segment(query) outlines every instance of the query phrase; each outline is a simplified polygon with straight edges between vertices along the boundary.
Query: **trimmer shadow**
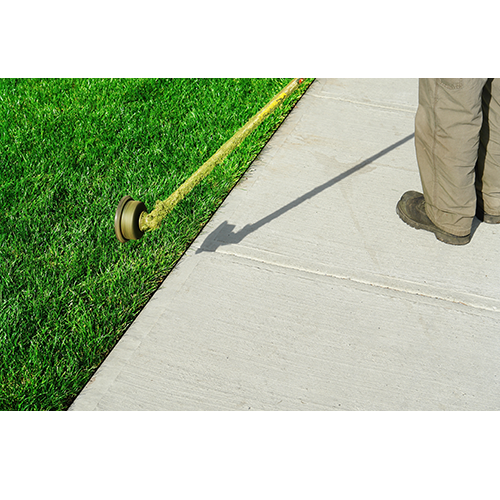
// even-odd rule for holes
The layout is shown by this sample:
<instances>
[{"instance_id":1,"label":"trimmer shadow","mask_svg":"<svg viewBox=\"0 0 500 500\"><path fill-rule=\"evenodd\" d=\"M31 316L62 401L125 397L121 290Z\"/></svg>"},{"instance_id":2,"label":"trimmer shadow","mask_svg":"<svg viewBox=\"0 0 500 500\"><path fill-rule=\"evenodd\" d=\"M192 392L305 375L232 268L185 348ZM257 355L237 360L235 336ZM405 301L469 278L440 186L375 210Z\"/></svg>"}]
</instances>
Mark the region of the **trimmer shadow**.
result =
<instances>
[{"instance_id":1,"label":"trimmer shadow","mask_svg":"<svg viewBox=\"0 0 500 500\"><path fill-rule=\"evenodd\" d=\"M200 253L204 251L214 252L220 246L239 243L248 235L307 200L312 198L318 194L375 161L413 138L413 133L342 173L330 180L306 193L273 213L252 224L248 224L238 231L233 232L235 226L225 221L208 236L196 252ZM219 235L224 235L222 240L218 239Z\"/></svg>"}]
</instances>

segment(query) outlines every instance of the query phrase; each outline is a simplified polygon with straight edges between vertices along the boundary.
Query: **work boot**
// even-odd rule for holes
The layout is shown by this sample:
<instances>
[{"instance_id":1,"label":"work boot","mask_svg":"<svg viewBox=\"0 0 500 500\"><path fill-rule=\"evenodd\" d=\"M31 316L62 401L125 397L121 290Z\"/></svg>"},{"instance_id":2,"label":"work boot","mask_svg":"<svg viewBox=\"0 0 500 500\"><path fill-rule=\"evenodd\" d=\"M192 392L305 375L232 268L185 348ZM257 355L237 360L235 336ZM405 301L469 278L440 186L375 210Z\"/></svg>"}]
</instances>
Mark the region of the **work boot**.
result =
<instances>
[{"instance_id":1,"label":"work boot","mask_svg":"<svg viewBox=\"0 0 500 500\"><path fill-rule=\"evenodd\" d=\"M500 215L492 215L488 214L485 212L478 198L477 208L476 213L476 217L481 221L486 223L495 224L499 224L500 222Z\"/></svg>"},{"instance_id":2,"label":"work boot","mask_svg":"<svg viewBox=\"0 0 500 500\"><path fill-rule=\"evenodd\" d=\"M404 193L397 205L396 210L397 213L403 221L412 227L418 229L423 229L434 233L437 239L445 243L455 245L464 245L470 242L471 237L470 234L466 236L457 236L444 231L439 228L430 220L425 211L425 202L423 194L413 191L409 191Z\"/></svg>"},{"instance_id":3,"label":"work boot","mask_svg":"<svg viewBox=\"0 0 500 500\"><path fill-rule=\"evenodd\" d=\"M484 212L483 212L481 220L486 223L495 224L499 224L500 222L500 215L491 215Z\"/></svg>"}]
</instances>

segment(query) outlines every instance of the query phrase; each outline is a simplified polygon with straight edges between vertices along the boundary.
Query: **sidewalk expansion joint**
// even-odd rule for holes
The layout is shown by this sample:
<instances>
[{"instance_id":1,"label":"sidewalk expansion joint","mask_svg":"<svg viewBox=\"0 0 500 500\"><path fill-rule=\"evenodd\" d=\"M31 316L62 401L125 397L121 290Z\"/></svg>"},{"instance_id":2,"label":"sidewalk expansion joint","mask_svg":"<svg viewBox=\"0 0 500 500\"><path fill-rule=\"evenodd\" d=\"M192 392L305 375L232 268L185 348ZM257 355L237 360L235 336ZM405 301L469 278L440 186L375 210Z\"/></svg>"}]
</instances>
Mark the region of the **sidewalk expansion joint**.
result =
<instances>
[{"instance_id":1,"label":"sidewalk expansion joint","mask_svg":"<svg viewBox=\"0 0 500 500\"><path fill-rule=\"evenodd\" d=\"M373 107L397 111L400 111L413 114L416 112L416 108L401 108L383 105L368 102L358 101L351 100L337 97L308 93L307 95L312 97L332 100L344 102L352 104Z\"/></svg>"},{"instance_id":2,"label":"sidewalk expansion joint","mask_svg":"<svg viewBox=\"0 0 500 500\"><path fill-rule=\"evenodd\" d=\"M277 261L281 256L276 254L277 259L266 259L259 256L255 256L226 251L219 249L214 253L234 257L238 259L255 262L278 268L291 270L299 272L343 281L345 283L351 282L359 285L368 286L380 289L428 299L438 300L446 303L473 309L470 313L477 314L481 311L491 313L496 316L500 311L500 301L491 298L463 292L462 293L450 290L450 295L446 297L442 290L427 284L419 283L394 277L368 272L366 278L343 274L300 266L296 264ZM382 279L378 281L371 279L378 277Z\"/></svg>"}]
</instances>

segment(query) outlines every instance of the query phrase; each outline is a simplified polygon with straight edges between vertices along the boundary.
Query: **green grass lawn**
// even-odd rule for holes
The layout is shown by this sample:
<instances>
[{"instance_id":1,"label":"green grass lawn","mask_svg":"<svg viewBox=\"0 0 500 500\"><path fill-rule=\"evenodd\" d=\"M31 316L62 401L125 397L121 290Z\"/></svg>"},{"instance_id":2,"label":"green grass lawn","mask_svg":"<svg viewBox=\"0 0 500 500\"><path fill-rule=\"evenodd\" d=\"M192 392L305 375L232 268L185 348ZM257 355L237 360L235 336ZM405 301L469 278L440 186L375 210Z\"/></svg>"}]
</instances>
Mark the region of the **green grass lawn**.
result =
<instances>
[{"instance_id":1,"label":"green grass lawn","mask_svg":"<svg viewBox=\"0 0 500 500\"><path fill-rule=\"evenodd\" d=\"M0 410L62 410L68 407L229 192L312 80L308 80L173 211L158 230L145 234L141 240L120 244L114 235L114 212L121 197L127 194L144 202L151 211L157 199L164 199L205 162L213 153L288 83L291 79L137 79L99 80L51 79L47 80L0 80Z\"/></svg>"}]
</instances>

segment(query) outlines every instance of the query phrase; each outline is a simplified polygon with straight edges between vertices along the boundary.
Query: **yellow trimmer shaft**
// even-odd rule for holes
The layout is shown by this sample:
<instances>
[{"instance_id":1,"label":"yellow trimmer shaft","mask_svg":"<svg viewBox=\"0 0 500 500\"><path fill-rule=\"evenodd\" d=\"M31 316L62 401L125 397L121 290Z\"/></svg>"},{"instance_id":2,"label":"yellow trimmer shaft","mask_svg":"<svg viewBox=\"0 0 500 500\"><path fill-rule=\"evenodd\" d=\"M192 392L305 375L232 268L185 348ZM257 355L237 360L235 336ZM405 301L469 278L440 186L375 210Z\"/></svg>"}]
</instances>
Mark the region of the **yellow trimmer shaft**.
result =
<instances>
[{"instance_id":1,"label":"yellow trimmer shaft","mask_svg":"<svg viewBox=\"0 0 500 500\"><path fill-rule=\"evenodd\" d=\"M165 201L157 201L154 210L148 214L144 203L134 200L129 196L124 196L120 201L116 211L114 225L116 236L120 242L125 242L131 239L136 240L140 239L144 233L158 228L161 222L168 214L184 197L220 163L261 123L302 83L303 79L294 79L265 106L230 138L223 146L174 192Z\"/></svg>"}]
</instances>

